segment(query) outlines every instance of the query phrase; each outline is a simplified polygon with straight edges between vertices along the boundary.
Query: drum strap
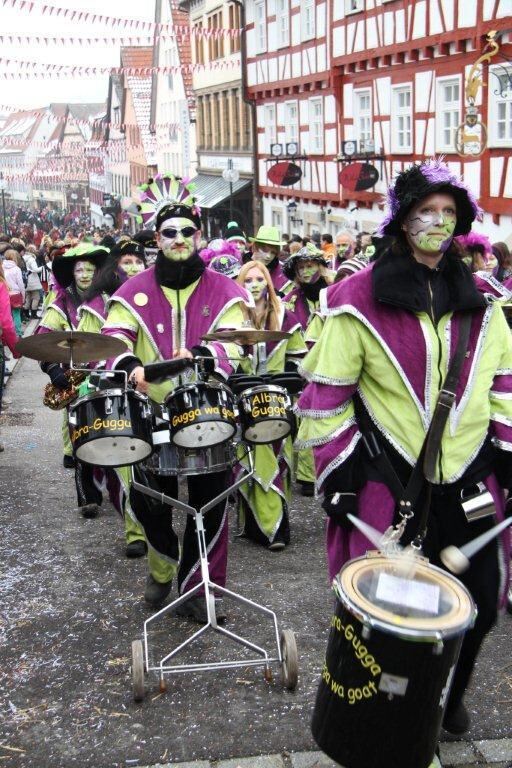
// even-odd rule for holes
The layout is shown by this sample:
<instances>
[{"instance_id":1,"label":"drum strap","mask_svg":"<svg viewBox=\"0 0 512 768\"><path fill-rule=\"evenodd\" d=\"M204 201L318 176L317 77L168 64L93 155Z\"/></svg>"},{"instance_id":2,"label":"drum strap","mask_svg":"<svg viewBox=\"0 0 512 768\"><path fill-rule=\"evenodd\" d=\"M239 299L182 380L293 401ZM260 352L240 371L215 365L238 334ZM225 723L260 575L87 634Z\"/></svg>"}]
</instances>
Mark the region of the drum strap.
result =
<instances>
[{"instance_id":1,"label":"drum strap","mask_svg":"<svg viewBox=\"0 0 512 768\"><path fill-rule=\"evenodd\" d=\"M414 507L426 482L427 486L422 503L421 517L417 539L421 542L426 534L430 501L431 484L434 480L436 467L442 438L449 414L456 397L456 392L468 346L472 318L470 313L464 313L461 317L457 346L438 398L432 419L417 460L406 487L404 488L387 454L380 446L374 432L370 417L358 399L355 404L357 420L361 428L363 443L370 459L381 474L398 504L401 516L407 518L413 517Z\"/></svg>"}]
</instances>

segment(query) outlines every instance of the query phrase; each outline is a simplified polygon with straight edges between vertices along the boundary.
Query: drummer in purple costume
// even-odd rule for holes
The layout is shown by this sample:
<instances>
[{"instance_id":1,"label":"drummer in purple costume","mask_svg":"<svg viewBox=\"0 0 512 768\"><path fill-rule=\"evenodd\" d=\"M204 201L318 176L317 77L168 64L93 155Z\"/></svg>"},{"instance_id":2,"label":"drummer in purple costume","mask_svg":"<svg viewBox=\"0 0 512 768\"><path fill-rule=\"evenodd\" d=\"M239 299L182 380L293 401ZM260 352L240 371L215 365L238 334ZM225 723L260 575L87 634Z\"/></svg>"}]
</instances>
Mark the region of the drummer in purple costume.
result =
<instances>
[{"instance_id":1,"label":"drummer in purple costume","mask_svg":"<svg viewBox=\"0 0 512 768\"><path fill-rule=\"evenodd\" d=\"M125 283L111 299L109 313L102 333L120 338L128 345L130 351L109 362L111 368L125 370L140 392L147 392L154 402L161 403L177 384L176 378L160 384L148 384L144 377L144 364L172 358L192 358L196 353L209 357L207 364L209 370L224 380L233 370L233 363L226 358L237 358L237 346L218 343L202 344L202 335L221 329L241 327L244 321L244 306L251 303L246 292L232 280L206 268L197 251L201 236L200 212L188 186L170 174L157 178L143 189L142 212L146 225L155 221L159 250L155 265ZM200 582L199 558L193 520L188 516L181 552L172 524L171 507L147 501L147 497L131 491L131 507L147 534L149 574L146 582L145 599L152 604L159 604L169 595L172 580L177 573L180 594ZM226 502L222 502L204 516L211 579L223 587L226 579L228 532ZM189 501L197 509L226 488L229 473L221 472L202 477L188 477ZM177 609L177 614L201 622L206 622L204 599L200 596L191 599ZM176 477L159 477L154 479L161 489L172 495L177 493ZM217 609L217 618L223 614Z\"/></svg>"},{"instance_id":2,"label":"drummer in purple costume","mask_svg":"<svg viewBox=\"0 0 512 768\"><path fill-rule=\"evenodd\" d=\"M92 282L96 269L103 265L108 255L108 249L89 243L82 243L55 257L53 264L53 274L55 278L57 291L54 300L47 306L37 330L37 335L54 331L67 331L76 330L78 326L78 311ZM75 468L75 480L78 504L84 517L96 517L102 496L93 479L93 469L78 462L75 466L69 434L67 411L64 409L62 422L63 462L65 468ZM64 373L65 368L58 363L44 362L40 367L50 378L52 384L58 389L68 389L69 383Z\"/></svg>"},{"instance_id":3,"label":"drummer in purple costume","mask_svg":"<svg viewBox=\"0 0 512 768\"><path fill-rule=\"evenodd\" d=\"M461 493L474 489L477 482L483 481L494 498L497 520L503 519L505 504L503 489L509 491L512 485L512 340L499 302L489 303L477 289L452 237L469 231L479 209L473 195L443 162L431 161L401 172L389 194L390 212L381 230L395 238L390 250L367 269L321 292L321 307L326 320L320 339L304 361L303 373L310 382L298 402L302 419L299 435L300 445L314 448L318 488L323 491L327 522L327 555L331 579L347 560L364 554L370 544L346 517L350 512L382 532L396 520L396 499L391 495L392 480L367 456L361 436L371 432L388 457L403 486L407 484L429 426L449 360L456 347L462 312L469 312L472 320L468 352L464 361L455 402L442 437L436 476L428 509L428 528L422 549L434 564L440 565L439 552L448 545L460 546L495 525L492 517L468 523L461 505ZM505 599L508 574L510 535L491 542L472 559L470 569L460 577L472 594L479 610L475 627L466 634L457 666L443 724L452 733L463 733L469 726L469 716L462 701L481 643L496 620L498 601ZM410 542L417 532L418 514L408 523L401 543ZM425 488L419 498L427 498Z\"/></svg>"}]
</instances>

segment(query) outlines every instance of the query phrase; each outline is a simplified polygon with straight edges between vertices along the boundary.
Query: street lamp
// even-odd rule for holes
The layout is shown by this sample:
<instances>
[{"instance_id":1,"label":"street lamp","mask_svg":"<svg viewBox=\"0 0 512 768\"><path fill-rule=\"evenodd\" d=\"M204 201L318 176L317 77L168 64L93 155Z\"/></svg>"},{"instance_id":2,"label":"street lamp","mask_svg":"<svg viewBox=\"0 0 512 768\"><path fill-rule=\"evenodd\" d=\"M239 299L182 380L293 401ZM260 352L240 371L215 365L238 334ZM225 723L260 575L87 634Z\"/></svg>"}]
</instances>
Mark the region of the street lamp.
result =
<instances>
[{"instance_id":1,"label":"street lamp","mask_svg":"<svg viewBox=\"0 0 512 768\"><path fill-rule=\"evenodd\" d=\"M228 158L228 167L223 171L222 175L225 181L229 182L230 192L230 222L233 218L233 183L236 183L239 179L239 171L233 168L233 160Z\"/></svg>"},{"instance_id":2,"label":"street lamp","mask_svg":"<svg viewBox=\"0 0 512 768\"><path fill-rule=\"evenodd\" d=\"M0 186L2 205L3 227L4 234L7 234L7 222L6 218L5 197L5 190L7 186L7 182L4 178L2 172L0 172Z\"/></svg>"}]
</instances>

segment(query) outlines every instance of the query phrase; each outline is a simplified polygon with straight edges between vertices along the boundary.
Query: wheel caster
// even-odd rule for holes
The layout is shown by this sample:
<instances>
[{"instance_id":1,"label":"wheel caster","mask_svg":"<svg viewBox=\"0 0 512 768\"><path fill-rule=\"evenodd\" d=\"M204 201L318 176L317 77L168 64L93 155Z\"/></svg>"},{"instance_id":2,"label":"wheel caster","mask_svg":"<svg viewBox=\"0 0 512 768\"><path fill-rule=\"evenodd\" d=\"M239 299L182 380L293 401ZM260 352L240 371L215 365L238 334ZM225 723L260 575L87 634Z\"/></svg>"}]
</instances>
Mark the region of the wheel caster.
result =
<instances>
[{"instance_id":1,"label":"wheel caster","mask_svg":"<svg viewBox=\"0 0 512 768\"><path fill-rule=\"evenodd\" d=\"M145 686L144 682L145 670L143 644L141 640L134 640L132 643L132 666L131 670L132 676L132 681L133 697L135 702L140 702L144 700L145 694Z\"/></svg>"},{"instance_id":2,"label":"wheel caster","mask_svg":"<svg viewBox=\"0 0 512 768\"><path fill-rule=\"evenodd\" d=\"M264 678L267 683L272 683L273 679L273 675L272 670L269 666L265 666L263 674Z\"/></svg>"},{"instance_id":3,"label":"wheel caster","mask_svg":"<svg viewBox=\"0 0 512 768\"><path fill-rule=\"evenodd\" d=\"M286 629L281 632L280 642L282 659L282 678L284 686L289 690L295 690L298 682L298 654L295 636L292 630Z\"/></svg>"},{"instance_id":4,"label":"wheel caster","mask_svg":"<svg viewBox=\"0 0 512 768\"><path fill-rule=\"evenodd\" d=\"M161 679L160 677L159 688L159 692L163 694L167 692L167 685L163 677Z\"/></svg>"}]
</instances>

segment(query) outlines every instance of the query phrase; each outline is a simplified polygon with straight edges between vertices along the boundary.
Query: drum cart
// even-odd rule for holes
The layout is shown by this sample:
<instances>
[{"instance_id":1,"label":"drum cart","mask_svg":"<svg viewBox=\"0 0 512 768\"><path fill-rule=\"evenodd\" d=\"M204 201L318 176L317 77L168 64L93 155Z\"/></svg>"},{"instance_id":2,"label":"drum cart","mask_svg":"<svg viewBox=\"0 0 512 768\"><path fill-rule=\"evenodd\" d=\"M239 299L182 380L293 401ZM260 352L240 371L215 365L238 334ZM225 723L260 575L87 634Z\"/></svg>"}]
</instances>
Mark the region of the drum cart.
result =
<instances>
[{"instance_id":1,"label":"drum cart","mask_svg":"<svg viewBox=\"0 0 512 768\"><path fill-rule=\"evenodd\" d=\"M286 629L279 633L277 618L274 611L239 594L213 583L210 579L203 515L221 501L226 498L254 473L253 451L248 447L249 471L227 489L199 509L138 483L133 475L133 487L138 491L173 507L194 517L200 558L201 582L150 617L144 622L143 639L132 641L132 684L134 701L141 702L145 696L145 676L151 672L158 672L161 693L166 691L165 676L180 673L263 666L265 680L272 681L271 664L280 664L283 684L289 690L295 690L298 679L298 654L293 630ZM204 594L208 619L207 623L155 664L150 664L148 628L202 590ZM274 654L238 634L218 624L214 596L217 592L267 617L272 621L276 645ZM254 652L255 656L249 659L200 663L171 664L172 660L184 649L192 644L210 629Z\"/></svg>"}]
</instances>

